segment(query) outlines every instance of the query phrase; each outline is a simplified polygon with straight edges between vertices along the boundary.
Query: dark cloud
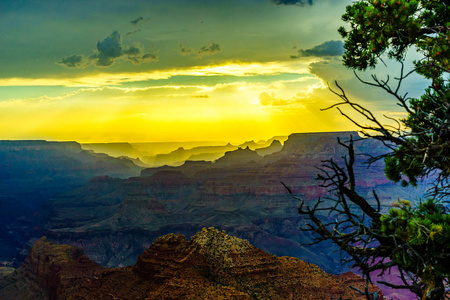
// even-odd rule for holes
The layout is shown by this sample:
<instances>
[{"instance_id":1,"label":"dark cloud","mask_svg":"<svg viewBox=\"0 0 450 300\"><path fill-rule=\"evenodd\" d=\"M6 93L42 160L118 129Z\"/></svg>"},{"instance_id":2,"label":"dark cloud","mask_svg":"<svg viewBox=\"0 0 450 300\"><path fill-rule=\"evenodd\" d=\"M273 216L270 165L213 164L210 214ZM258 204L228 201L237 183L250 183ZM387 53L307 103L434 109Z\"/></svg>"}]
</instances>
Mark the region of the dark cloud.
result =
<instances>
[{"instance_id":1,"label":"dark cloud","mask_svg":"<svg viewBox=\"0 0 450 300\"><path fill-rule=\"evenodd\" d=\"M213 42L209 45L202 46L198 51L197 51L181 43L179 44L179 48L178 52L182 55L186 55L197 54L197 58L201 58L203 56L216 54L216 53L221 51L221 46L218 44Z\"/></svg>"},{"instance_id":2,"label":"dark cloud","mask_svg":"<svg viewBox=\"0 0 450 300\"><path fill-rule=\"evenodd\" d=\"M304 5L306 4L313 5L313 0L276 0L269 0L269 2L275 5Z\"/></svg>"},{"instance_id":3,"label":"dark cloud","mask_svg":"<svg viewBox=\"0 0 450 300\"><path fill-rule=\"evenodd\" d=\"M139 17L134 20L130 21L131 24L136 25L143 20L145 19L141 16L142 17Z\"/></svg>"},{"instance_id":4,"label":"dark cloud","mask_svg":"<svg viewBox=\"0 0 450 300\"><path fill-rule=\"evenodd\" d=\"M122 56L123 54L122 44L120 35L118 31L114 31L111 35L107 37L102 41L97 43L97 48L98 54L90 57L93 59L97 59L96 66L111 66L114 62L114 60Z\"/></svg>"},{"instance_id":5,"label":"dark cloud","mask_svg":"<svg viewBox=\"0 0 450 300\"><path fill-rule=\"evenodd\" d=\"M123 53L121 54L133 56L137 55L141 53L141 50L139 48L131 46L121 52Z\"/></svg>"},{"instance_id":6,"label":"dark cloud","mask_svg":"<svg viewBox=\"0 0 450 300\"><path fill-rule=\"evenodd\" d=\"M136 34L140 32L142 30L140 29L136 30L134 30L134 31L126 33L125 36L125 37L129 37L128 36Z\"/></svg>"},{"instance_id":7,"label":"dark cloud","mask_svg":"<svg viewBox=\"0 0 450 300\"><path fill-rule=\"evenodd\" d=\"M335 56L339 56L343 55L344 51L343 42L338 40L336 41L328 41L321 44L310 49L301 49L297 51L298 55L292 55L291 58L296 59L294 58L305 57L309 57L313 56L318 57Z\"/></svg>"},{"instance_id":8,"label":"dark cloud","mask_svg":"<svg viewBox=\"0 0 450 300\"><path fill-rule=\"evenodd\" d=\"M125 46L122 44L122 40L118 31L114 31L110 36L106 37L103 41L98 41L96 49L96 53L86 58L80 55L74 55L67 57L65 57L58 63L70 68L77 67L86 67L92 64L102 67L108 67L114 64L115 60L122 58L130 61L136 64L140 64L144 62L158 61L158 52L150 53L144 53L143 47L141 45L133 46Z\"/></svg>"},{"instance_id":9,"label":"dark cloud","mask_svg":"<svg viewBox=\"0 0 450 300\"><path fill-rule=\"evenodd\" d=\"M136 47L130 47L123 51L123 53L125 58L135 64L138 65L142 63L146 63L159 60L158 52L150 53L143 53L143 49Z\"/></svg>"},{"instance_id":10,"label":"dark cloud","mask_svg":"<svg viewBox=\"0 0 450 300\"><path fill-rule=\"evenodd\" d=\"M157 52L153 53L146 53L144 54L142 49L138 47L132 47L134 46L130 47L126 48L128 49L123 50L123 54L126 58L135 64L140 64L145 62L158 61L159 59L158 54Z\"/></svg>"},{"instance_id":11,"label":"dark cloud","mask_svg":"<svg viewBox=\"0 0 450 300\"><path fill-rule=\"evenodd\" d=\"M144 54L141 58L141 62L145 62L158 61L159 59L159 57L158 52L153 52L155 53L148 53Z\"/></svg>"},{"instance_id":12,"label":"dark cloud","mask_svg":"<svg viewBox=\"0 0 450 300\"><path fill-rule=\"evenodd\" d=\"M153 53L148 53L140 55L128 56L125 58L130 61L134 64L138 65L142 63L147 63L153 61L158 61L159 59L158 53L157 52Z\"/></svg>"},{"instance_id":13,"label":"dark cloud","mask_svg":"<svg viewBox=\"0 0 450 300\"><path fill-rule=\"evenodd\" d=\"M210 98L210 96L208 95L193 95L190 97L195 98Z\"/></svg>"},{"instance_id":14,"label":"dark cloud","mask_svg":"<svg viewBox=\"0 0 450 300\"><path fill-rule=\"evenodd\" d=\"M147 22L151 20L152 19L151 17L147 18L144 18L141 16L129 22L133 25L136 26L140 23L143 22Z\"/></svg>"},{"instance_id":15,"label":"dark cloud","mask_svg":"<svg viewBox=\"0 0 450 300\"><path fill-rule=\"evenodd\" d=\"M187 55L192 53L193 51L193 49L180 43L179 46L179 50L178 52L182 55Z\"/></svg>"},{"instance_id":16,"label":"dark cloud","mask_svg":"<svg viewBox=\"0 0 450 300\"><path fill-rule=\"evenodd\" d=\"M68 57L64 57L57 63L63 65L70 68L81 68L86 66L86 62L85 58L81 55L72 55Z\"/></svg>"},{"instance_id":17,"label":"dark cloud","mask_svg":"<svg viewBox=\"0 0 450 300\"><path fill-rule=\"evenodd\" d=\"M201 49L197 51L197 53L199 56L208 55L212 55L222 50L219 44L215 43L212 43L208 46L204 46L200 48Z\"/></svg>"}]
</instances>

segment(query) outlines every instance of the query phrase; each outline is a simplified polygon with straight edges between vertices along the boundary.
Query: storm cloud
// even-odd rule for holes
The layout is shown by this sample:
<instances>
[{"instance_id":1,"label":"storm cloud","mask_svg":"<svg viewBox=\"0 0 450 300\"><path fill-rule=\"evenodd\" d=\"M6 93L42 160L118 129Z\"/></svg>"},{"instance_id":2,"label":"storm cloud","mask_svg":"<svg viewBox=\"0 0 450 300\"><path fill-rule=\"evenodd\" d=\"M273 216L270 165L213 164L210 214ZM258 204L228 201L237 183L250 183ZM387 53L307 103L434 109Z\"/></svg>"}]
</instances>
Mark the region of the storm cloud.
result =
<instances>
[{"instance_id":1,"label":"storm cloud","mask_svg":"<svg viewBox=\"0 0 450 300\"><path fill-rule=\"evenodd\" d=\"M99 66L111 66L114 62L114 60L124 55L120 35L118 31L114 31L111 35L107 37L102 41L97 43L97 48L98 54L92 55L90 59L97 60L96 65Z\"/></svg>"},{"instance_id":2,"label":"storm cloud","mask_svg":"<svg viewBox=\"0 0 450 300\"><path fill-rule=\"evenodd\" d=\"M154 61L158 61L159 59L158 52L153 52L155 53L147 53L141 56L140 63L144 63Z\"/></svg>"},{"instance_id":3,"label":"storm cloud","mask_svg":"<svg viewBox=\"0 0 450 300\"><path fill-rule=\"evenodd\" d=\"M101 41L98 41L96 49L96 53L86 58L81 55L71 55L71 56L62 58L58 63L67 67L72 68L76 67L81 68L86 67L93 64L100 67L108 67L114 64L115 61L122 58L130 61L135 64L140 64L145 62L158 61L158 52L148 53L144 53L143 47L139 45L135 46L124 46L119 32L115 30L112 34Z\"/></svg>"},{"instance_id":4,"label":"storm cloud","mask_svg":"<svg viewBox=\"0 0 450 300\"><path fill-rule=\"evenodd\" d=\"M64 65L70 68L82 68L86 66L86 62L84 57L81 55L70 55L72 56L62 58L59 63L60 64Z\"/></svg>"},{"instance_id":5,"label":"storm cloud","mask_svg":"<svg viewBox=\"0 0 450 300\"><path fill-rule=\"evenodd\" d=\"M306 4L313 5L313 0L306 0L308 1L302 0L269 0L269 2L275 5L304 5Z\"/></svg>"},{"instance_id":6,"label":"storm cloud","mask_svg":"<svg viewBox=\"0 0 450 300\"><path fill-rule=\"evenodd\" d=\"M200 47L197 51L188 46L187 46L182 43L179 44L179 48L178 53L182 55L186 55L197 54L196 58L201 58L202 56L213 55L221 51L221 46L216 43L212 42L208 45L207 45Z\"/></svg>"},{"instance_id":7,"label":"storm cloud","mask_svg":"<svg viewBox=\"0 0 450 300\"><path fill-rule=\"evenodd\" d=\"M144 22L149 22L152 18L153 17L145 18L141 16L129 22L133 25L136 26L141 23Z\"/></svg>"},{"instance_id":8,"label":"storm cloud","mask_svg":"<svg viewBox=\"0 0 450 300\"><path fill-rule=\"evenodd\" d=\"M137 33L141 32L141 29L137 29L137 30L132 31L125 34L125 37L127 37L131 35L137 34Z\"/></svg>"},{"instance_id":9,"label":"storm cloud","mask_svg":"<svg viewBox=\"0 0 450 300\"><path fill-rule=\"evenodd\" d=\"M193 49L180 43L179 46L179 50L178 52L182 55L187 55L192 53L193 51Z\"/></svg>"},{"instance_id":10,"label":"storm cloud","mask_svg":"<svg viewBox=\"0 0 450 300\"><path fill-rule=\"evenodd\" d=\"M294 58L307 57L320 57L339 56L343 55L344 51L343 42L338 40L334 41L328 41L314 47L310 49L302 49L298 50L296 55L292 55L291 58L296 59Z\"/></svg>"},{"instance_id":11,"label":"storm cloud","mask_svg":"<svg viewBox=\"0 0 450 300\"><path fill-rule=\"evenodd\" d=\"M197 51L197 54L200 56L208 55L212 55L222 50L219 44L215 43L212 43L208 46L204 46L200 48L201 49Z\"/></svg>"},{"instance_id":12,"label":"storm cloud","mask_svg":"<svg viewBox=\"0 0 450 300\"><path fill-rule=\"evenodd\" d=\"M139 17L134 20L130 21L131 24L136 25L143 20L145 19L141 16L142 17Z\"/></svg>"}]
</instances>

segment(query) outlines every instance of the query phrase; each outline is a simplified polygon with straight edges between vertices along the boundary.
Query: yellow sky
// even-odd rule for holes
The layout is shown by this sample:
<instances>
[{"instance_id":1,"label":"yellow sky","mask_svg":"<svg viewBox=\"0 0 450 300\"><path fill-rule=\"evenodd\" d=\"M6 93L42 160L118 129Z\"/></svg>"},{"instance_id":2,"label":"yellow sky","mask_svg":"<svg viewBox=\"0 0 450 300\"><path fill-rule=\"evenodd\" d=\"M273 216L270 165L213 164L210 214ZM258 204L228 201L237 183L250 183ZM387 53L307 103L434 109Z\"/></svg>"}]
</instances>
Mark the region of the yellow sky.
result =
<instances>
[{"instance_id":1,"label":"yellow sky","mask_svg":"<svg viewBox=\"0 0 450 300\"><path fill-rule=\"evenodd\" d=\"M310 5L277 5L272 1L176 1L133 1L131 5L100 0L94 3L62 2L58 6L43 2L38 4L26 0L20 5L5 6L0 21L0 35L5 41L0 52L0 139L27 139L72 140L80 142L122 142L220 140L233 142L268 139L274 136L302 132L355 130L354 126L334 110L324 112L320 110L339 100L327 89L327 83L339 80L353 98L366 104L377 113L396 114L396 106L372 90L357 83L351 71L345 69L340 60L343 49L337 29L342 22L339 18L351 0L314 2Z\"/></svg>"},{"instance_id":2,"label":"yellow sky","mask_svg":"<svg viewBox=\"0 0 450 300\"><path fill-rule=\"evenodd\" d=\"M242 140L252 136L256 139L269 138L274 135L289 134L295 131L310 131L333 130L332 123L325 126L314 125L322 118L319 108L324 101L314 98L314 90L324 90L323 84L313 76L265 82L263 77L288 73L306 74L305 64L293 63L235 63L175 70L135 73L108 74L104 73L74 78L51 78L41 79L17 78L0 80L0 85L19 86L75 86L80 87L75 91L54 97L46 96L11 99L0 103L1 112L0 127L4 129L0 134L7 139L32 138L38 134L47 139L63 140L69 137L81 142L106 141L197 140ZM191 84L175 85L155 85L148 87L120 87L119 83L163 79L183 75L187 76L208 77L228 76L241 77L260 77L261 81L252 82L235 80L227 83L201 84L197 81ZM273 104L262 101L270 94L273 100L285 95L286 103ZM14 132L7 129L14 124Z\"/></svg>"}]
</instances>

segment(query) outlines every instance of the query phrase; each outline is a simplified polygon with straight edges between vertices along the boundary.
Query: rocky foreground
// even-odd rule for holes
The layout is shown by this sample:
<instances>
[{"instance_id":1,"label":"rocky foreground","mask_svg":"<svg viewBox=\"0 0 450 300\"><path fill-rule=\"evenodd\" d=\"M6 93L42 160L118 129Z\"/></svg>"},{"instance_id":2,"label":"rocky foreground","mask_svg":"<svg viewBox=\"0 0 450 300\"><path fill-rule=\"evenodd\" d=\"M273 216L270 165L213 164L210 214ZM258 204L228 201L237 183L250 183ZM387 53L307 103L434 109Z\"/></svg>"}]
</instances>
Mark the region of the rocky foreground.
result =
<instances>
[{"instance_id":1,"label":"rocky foreground","mask_svg":"<svg viewBox=\"0 0 450 300\"><path fill-rule=\"evenodd\" d=\"M204 228L188 241L184 236L177 234L170 234L160 237L140 256L134 266L119 268L110 268L102 267L91 261L84 253L82 249L67 245L57 245L50 242L44 237L35 242L22 266L16 270L0 272L0 299L38 300L43 299L213 299L365 299L365 297L349 286L363 290L365 285L364 279L350 272L339 276L327 274L317 266L292 257L277 257L252 246L248 241L231 236L214 228ZM371 287L369 291L378 291L378 287Z\"/></svg>"}]
</instances>

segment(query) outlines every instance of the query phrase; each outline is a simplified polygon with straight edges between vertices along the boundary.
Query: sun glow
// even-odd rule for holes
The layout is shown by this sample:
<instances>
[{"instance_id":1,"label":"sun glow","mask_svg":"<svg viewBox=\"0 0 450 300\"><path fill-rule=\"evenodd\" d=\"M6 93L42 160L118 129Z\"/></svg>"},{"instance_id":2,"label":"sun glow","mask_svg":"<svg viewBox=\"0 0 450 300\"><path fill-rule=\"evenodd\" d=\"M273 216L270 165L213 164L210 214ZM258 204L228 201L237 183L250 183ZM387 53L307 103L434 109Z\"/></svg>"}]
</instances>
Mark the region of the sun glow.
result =
<instances>
[{"instance_id":1,"label":"sun glow","mask_svg":"<svg viewBox=\"0 0 450 300\"><path fill-rule=\"evenodd\" d=\"M75 88L75 90L55 96L44 95L39 97L4 99L0 103L0 133L4 138L15 139L26 139L40 132L45 139L69 139L86 142L97 141L146 141L158 139L171 140L187 139L215 140L219 138L248 139L250 132L258 135L252 138L270 138L270 135L289 134L286 121L279 118L280 110L287 110L297 117L306 111L304 105L277 107L271 107L258 100L261 92L277 93L281 95L295 95L299 89L307 91L321 82L307 72L308 63L297 61L257 63L229 62L220 64L130 73L100 73L79 75L78 77L44 78L12 78L0 79L0 86L5 86L31 89L35 86L59 86ZM212 82L206 78L229 76L227 81ZM178 76L182 78L181 82L160 81ZM9 130L11 124L21 122L14 131ZM275 80L266 81L269 76L277 76ZM33 118L32 123L24 121Z\"/></svg>"},{"instance_id":2,"label":"sun glow","mask_svg":"<svg viewBox=\"0 0 450 300\"><path fill-rule=\"evenodd\" d=\"M248 63L242 62L228 62L221 64L215 65L197 66L185 68L176 68L164 70L158 70L147 72L105 73L98 72L83 74L78 76L47 78L26 78L22 77L4 78L0 79L0 86L54 86L77 87L91 87L112 86L119 85L124 83L168 79L177 76L195 76L199 77L210 76L235 76L237 77L264 76L287 73L300 74L307 74L308 62L289 61L287 62L268 62L262 63L252 62Z\"/></svg>"},{"instance_id":3,"label":"sun glow","mask_svg":"<svg viewBox=\"0 0 450 300\"><path fill-rule=\"evenodd\" d=\"M358 85L353 73L342 66L343 44L336 29L342 25L341 14L352 0L339 1L326 1L312 5L278 5L273 1L240 1L226 4L222 1L207 1L201 5L195 1L181 1L174 5L167 1L145 1L135 7L122 2L105 4L100 11L97 0L82 6L64 0L56 6L43 2L32 7L29 3L5 5L0 20L3 40L0 58L0 139L40 139L84 141L88 142L181 140L238 140L261 139L303 131L332 131L349 129L349 123L335 111L320 111L338 100L327 90L327 84L338 80L354 101L362 100L371 105L371 110L396 113L396 105L386 106L387 99L379 99L378 94ZM416 82L411 86L420 87L421 83Z\"/></svg>"}]
</instances>

